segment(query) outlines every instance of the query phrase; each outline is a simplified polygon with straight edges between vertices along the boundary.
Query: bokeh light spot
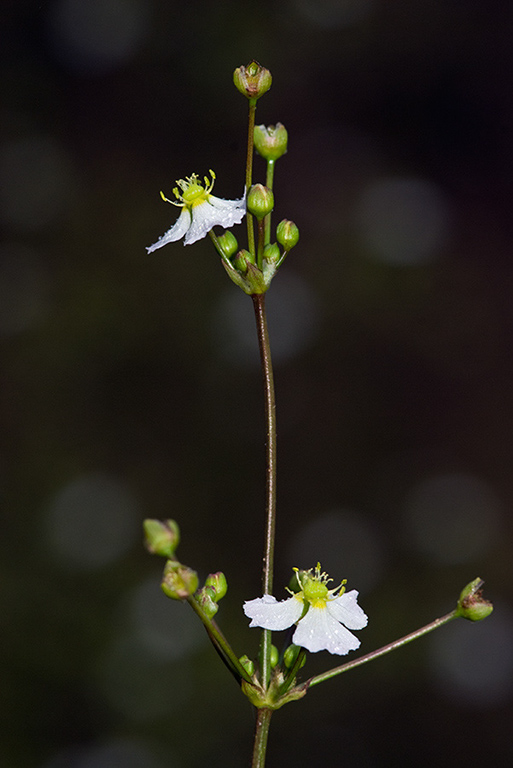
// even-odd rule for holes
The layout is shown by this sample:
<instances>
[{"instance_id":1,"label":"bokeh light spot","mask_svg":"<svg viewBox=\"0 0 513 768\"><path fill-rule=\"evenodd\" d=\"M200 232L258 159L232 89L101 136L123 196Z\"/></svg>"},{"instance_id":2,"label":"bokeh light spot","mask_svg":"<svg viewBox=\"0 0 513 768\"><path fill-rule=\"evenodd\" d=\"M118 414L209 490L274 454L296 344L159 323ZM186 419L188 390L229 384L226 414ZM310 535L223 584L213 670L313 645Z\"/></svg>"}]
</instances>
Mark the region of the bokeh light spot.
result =
<instances>
[{"instance_id":1,"label":"bokeh light spot","mask_svg":"<svg viewBox=\"0 0 513 768\"><path fill-rule=\"evenodd\" d=\"M50 37L57 57L72 69L85 72L102 73L110 70L130 59L138 50L149 28L151 4L142 0L60 0L54 4L50 20Z\"/></svg>"},{"instance_id":2,"label":"bokeh light spot","mask_svg":"<svg viewBox=\"0 0 513 768\"><path fill-rule=\"evenodd\" d=\"M488 618L475 625L463 620L458 620L441 630L432 634L430 638L430 662L437 685L448 697L479 706L493 706L502 703L513 695L513 619L506 605L495 605L494 611Z\"/></svg>"},{"instance_id":3,"label":"bokeh light spot","mask_svg":"<svg viewBox=\"0 0 513 768\"><path fill-rule=\"evenodd\" d=\"M423 480L411 492L406 502L405 519L405 531L408 544L427 555L439 561L456 564L484 556L499 539L502 526L502 504L487 483L476 477L462 473L437 475Z\"/></svg>"},{"instance_id":4,"label":"bokeh light spot","mask_svg":"<svg viewBox=\"0 0 513 768\"><path fill-rule=\"evenodd\" d=\"M360 591L367 591L374 587L382 576L385 564L384 548L378 531L364 515L350 510L335 510L318 517L297 531L290 542L287 554L291 567L307 568L314 567L319 560L323 569L336 581L343 578L348 578L348 589L356 589Z\"/></svg>"},{"instance_id":5,"label":"bokeh light spot","mask_svg":"<svg viewBox=\"0 0 513 768\"><path fill-rule=\"evenodd\" d=\"M35 250L18 243L5 243L0 248L0 335L5 336L15 335L34 326L44 313L47 305L47 298L49 283L49 279L42 260Z\"/></svg>"},{"instance_id":6,"label":"bokeh light spot","mask_svg":"<svg viewBox=\"0 0 513 768\"><path fill-rule=\"evenodd\" d=\"M266 297L269 331L272 336L272 348L273 362L278 364L294 357L307 348L315 336L319 321L319 309L314 293L306 283L298 276L290 272L278 275ZM255 330L255 321L250 299L241 291L230 291L223 294L215 307L213 320L214 346L226 361L235 366L259 365L260 361Z\"/></svg>"},{"instance_id":7,"label":"bokeh light spot","mask_svg":"<svg viewBox=\"0 0 513 768\"><path fill-rule=\"evenodd\" d=\"M449 206L442 192L433 182L420 178L397 178L379 179L368 185L359 201L356 211L356 221L361 241L372 257L387 264L403 266L423 264L430 261L437 256L449 236L450 224Z\"/></svg>"},{"instance_id":8,"label":"bokeh light spot","mask_svg":"<svg viewBox=\"0 0 513 768\"><path fill-rule=\"evenodd\" d=\"M138 506L133 494L126 484L106 474L98 473L80 477L67 485L59 492L49 506L46 518L46 539L49 550L70 568L78 570L93 570L104 566L120 557L133 545L138 535Z\"/></svg>"},{"instance_id":9,"label":"bokeh light spot","mask_svg":"<svg viewBox=\"0 0 513 768\"><path fill-rule=\"evenodd\" d=\"M142 743L129 739L113 739L101 744L87 747L77 746L61 751L43 764L42 768L121 768L163 768L164 764L154 755L149 747ZM174 768L177 764L166 755L166 768Z\"/></svg>"},{"instance_id":10,"label":"bokeh light spot","mask_svg":"<svg viewBox=\"0 0 513 768\"><path fill-rule=\"evenodd\" d=\"M39 135L19 138L5 143L0 152L0 216L5 225L32 231L52 223L60 218L75 188L71 159L66 151L53 137Z\"/></svg>"},{"instance_id":11,"label":"bokeh light spot","mask_svg":"<svg viewBox=\"0 0 513 768\"><path fill-rule=\"evenodd\" d=\"M164 659L175 660L189 655L207 643L206 635L194 612L180 602L171 600L164 595L158 582L154 579L149 579L137 587L131 598L131 615L134 629L144 646L152 653Z\"/></svg>"}]
</instances>

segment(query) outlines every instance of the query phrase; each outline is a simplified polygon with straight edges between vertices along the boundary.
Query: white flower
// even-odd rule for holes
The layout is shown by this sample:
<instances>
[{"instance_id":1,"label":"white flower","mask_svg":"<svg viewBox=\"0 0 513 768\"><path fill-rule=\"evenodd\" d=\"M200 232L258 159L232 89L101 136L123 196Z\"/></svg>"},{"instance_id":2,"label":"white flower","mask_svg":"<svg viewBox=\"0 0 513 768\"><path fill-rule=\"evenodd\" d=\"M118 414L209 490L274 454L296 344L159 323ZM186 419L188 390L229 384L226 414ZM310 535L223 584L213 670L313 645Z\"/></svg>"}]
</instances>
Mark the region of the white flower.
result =
<instances>
[{"instance_id":1,"label":"white flower","mask_svg":"<svg viewBox=\"0 0 513 768\"><path fill-rule=\"evenodd\" d=\"M162 198L167 202L183 208L177 222L154 244L147 248L148 254L167 244L178 240L184 237L184 245L191 244L204 237L215 226L219 225L226 229L241 222L246 212L246 205L245 196L239 200L227 200L216 197L210 194L214 184L215 176L214 172L210 171L212 179L209 183L206 176L202 185L197 174L177 181L178 187L173 189L173 193L179 202L168 200L161 191Z\"/></svg>"},{"instance_id":2,"label":"white flower","mask_svg":"<svg viewBox=\"0 0 513 768\"><path fill-rule=\"evenodd\" d=\"M349 629L363 629L367 624L368 618L357 602L358 592L354 590L346 593L343 583L335 589L329 591L326 585L330 580L326 574L321 572L319 563L314 572L296 572L300 590L289 598L279 602L271 594L244 603L244 612L251 620L250 627L256 626L275 631L283 630L298 623L291 642L312 652L326 650L333 654L344 655L360 646L360 641Z\"/></svg>"}]
</instances>

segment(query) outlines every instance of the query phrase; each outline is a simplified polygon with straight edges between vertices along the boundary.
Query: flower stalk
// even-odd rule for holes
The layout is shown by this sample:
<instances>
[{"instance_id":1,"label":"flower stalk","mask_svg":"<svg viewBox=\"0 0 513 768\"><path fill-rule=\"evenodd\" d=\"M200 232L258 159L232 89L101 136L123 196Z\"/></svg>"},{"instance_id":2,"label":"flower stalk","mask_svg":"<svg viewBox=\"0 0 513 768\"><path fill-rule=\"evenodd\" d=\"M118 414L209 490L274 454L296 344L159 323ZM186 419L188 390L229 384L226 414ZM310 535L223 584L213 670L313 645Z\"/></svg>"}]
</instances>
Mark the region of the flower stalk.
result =
<instances>
[{"instance_id":1,"label":"flower stalk","mask_svg":"<svg viewBox=\"0 0 513 768\"><path fill-rule=\"evenodd\" d=\"M277 434L274 378L268 329L265 301L265 293L252 295L260 355L264 390L266 430L266 522L262 580L262 586L263 594L271 594L273 586L276 510L277 458ZM262 682L265 687L270 678L271 631L263 630L260 651L260 657Z\"/></svg>"},{"instance_id":2,"label":"flower stalk","mask_svg":"<svg viewBox=\"0 0 513 768\"><path fill-rule=\"evenodd\" d=\"M374 660L399 648L446 624L458 616L457 608L449 613L439 618L419 629L389 644L356 659L334 668L324 673L315 676L309 680L309 687L311 687L364 664Z\"/></svg>"}]
</instances>

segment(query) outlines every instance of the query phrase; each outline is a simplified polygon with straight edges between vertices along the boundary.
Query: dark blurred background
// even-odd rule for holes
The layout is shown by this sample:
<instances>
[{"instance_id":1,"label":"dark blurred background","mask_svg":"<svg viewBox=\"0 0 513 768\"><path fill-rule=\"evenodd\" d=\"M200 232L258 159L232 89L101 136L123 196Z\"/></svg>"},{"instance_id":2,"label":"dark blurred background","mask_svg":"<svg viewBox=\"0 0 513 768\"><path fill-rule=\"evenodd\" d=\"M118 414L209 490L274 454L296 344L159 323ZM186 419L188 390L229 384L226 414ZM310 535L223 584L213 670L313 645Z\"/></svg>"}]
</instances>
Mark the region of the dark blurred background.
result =
<instances>
[{"instance_id":1,"label":"dark blurred background","mask_svg":"<svg viewBox=\"0 0 513 768\"><path fill-rule=\"evenodd\" d=\"M174 221L178 212L160 201L160 188L169 196L177 179L215 169L217 196L240 197L244 178L246 101L232 86L232 69L255 58L273 71L273 88L259 103L257 123L283 122L289 131L289 153L276 165L276 222L285 216L297 222L302 236L268 295L277 384L280 470L276 595L283 599L292 568L321 564L336 579L347 578L370 618L360 649L366 653L451 610L463 585L481 575L496 612L480 625L461 620L385 658L312 690L306 698L279 711L272 722L268 766L510 766L513 705L512 521L513 467L512 53L513 7L496 0L286 0L279 2L139 0L5 0L1 14L1 217L0 276L2 511L0 578L0 764L6 768L182 768L249 765L254 716L187 607L165 599L159 587L162 562L144 552L141 531L143 517L175 517L183 528L179 556L203 576L222 568L230 584L217 618L239 654L256 652L259 632L248 628L240 603L259 595L264 513L264 431L262 393L250 300L229 282L208 239L185 249L179 242L148 256L145 251ZM324 653L309 658L305 677L328 668L336 660ZM264 161L255 159L255 180L264 180ZM233 230L244 246L244 226Z\"/></svg>"}]
</instances>

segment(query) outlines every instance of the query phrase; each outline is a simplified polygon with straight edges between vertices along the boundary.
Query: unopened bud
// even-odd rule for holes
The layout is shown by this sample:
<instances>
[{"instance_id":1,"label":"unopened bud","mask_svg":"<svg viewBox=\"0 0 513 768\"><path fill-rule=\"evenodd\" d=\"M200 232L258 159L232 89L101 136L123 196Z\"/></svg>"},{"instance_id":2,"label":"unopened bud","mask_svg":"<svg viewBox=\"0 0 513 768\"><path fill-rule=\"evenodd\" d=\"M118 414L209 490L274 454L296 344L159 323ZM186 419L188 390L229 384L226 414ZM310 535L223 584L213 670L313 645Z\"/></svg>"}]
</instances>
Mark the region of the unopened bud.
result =
<instances>
[{"instance_id":1,"label":"unopened bud","mask_svg":"<svg viewBox=\"0 0 513 768\"><path fill-rule=\"evenodd\" d=\"M233 262L235 268L244 275L248 270L249 266L255 264L255 260L251 253L245 249L241 249L237 254Z\"/></svg>"},{"instance_id":2,"label":"unopened bud","mask_svg":"<svg viewBox=\"0 0 513 768\"><path fill-rule=\"evenodd\" d=\"M216 602L215 595L215 589L211 586L205 586L196 593L195 598L205 614L211 619L217 612L219 608Z\"/></svg>"},{"instance_id":3,"label":"unopened bud","mask_svg":"<svg viewBox=\"0 0 513 768\"><path fill-rule=\"evenodd\" d=\"M284 662L285 666L289 669L293 666L301 650L300 646L292 644L287 647L284 653ZM306 654L301 664L301 668L306 662Z\"/></svg>"},{"instance_id":4,"label":"unopened bud","mask_svg":"<svg viewBox=\"0 0 513 768\"><path fill-rule=\"evenodd\" d=\"M479 621L490 615L493 610L493 604L483 598L481 588L484 583L479 577L468 584L462 591L457 606L457 615L473 621Z\"/></svg>"},{"instance_id":5,"label":"unopened bud","mask_svg":"<svg viewBox=\"0 0 513 768\"><path fill-rule=\"evenodd\" d=\"M259 220L263 219L267 215L273 210L274 204L274 196L272 190L261 184L255 184L249 190L247 198L247 210Z\"/></svg>"},{"instance_id":6,"label":"unopened bud","mask_svg":"<svg viewBox=\"0 0 513 768\"><path fill-rule=\"evenodd\" d=\"M254 144L257 151L261 156L267 160L276 160L286 153L287 149L288 136L286 128L279 122L274 126L267 127L263 125L255 126L254 133Z\"/></svg>"},{"instance_id":7,"label":"unopened bud","mask_svg":"<svg viewBox=\"0 0 513 768\"><path fill-rule=\"evenodd\" d=\"M279 653L278 649L275 645L271 644L270 653L270 664L271 668L275 668L278 663L279 659Z\"/></svg>"},{"instance_id":8,"label":"unopened bud","mask_svg":"<svg viewBox=\"0 0 513 768\"><path fill-rule=\"evenodd\" d=\"M279 246L275 243L265 246L263 256L265 262L269 265L275 266L277 264L281 257Z\"/></svg>"},{"instance_id":9,"label":"unopened bud","mask_svg":"<svg viewBox=\"0 0 513 768\"><path fill-rule=\"evenodd\" d=\"M270 71L262 66L254 60L246 66L242 66L236 69L233 76L234 83L238 90L249 99L255 101L271 88L272 78Z\"/></svg>"},{"instance_id":10,"label":"unopened bud","mask_svg":"<svg viewBox=\"0 0 513 768\"><path fill-rule=\"evenodd\" d=\"M231 230L226 230L223 234L216 239L222 252L225 257L229 258L237 252L238 246L237 240Z\"/></svg>"},{"instance_id":11,"label":"unopened bud","mask_svg":"<svg viewBox=\"0 0 513 768\"><path fill-rule=\"evenodd\" d=\"M286 220L282 220L278 225L276 229L276 236L279 244L287 251L293 248L297 243L299 239L299 231L297 226L292 221Z\"/></svg>"},{"instance_id":12,"label":"unopened bud","mask_svg":"<svg viewBox=\"0 0 513 768\"><path fill-rule=\"evenodd\" d=\"M255 663L246 655L244 655L239 658L239 661L242 666L250 676L253 676L255 669Z\"/></svg>"},{"instance_id":13,"label":"unopened bud","mask_svg":"<svg viewBox=\"0 0 513 768\"><path fill-rule=\"evenodd\" d=\"M192 595L197 590L199 582L197 572L188 567L171 560L168 560L165 565L161 587L166 596L178 600L186 599Z\"/></svg>"},{"instance_id":14,"label":"unopened bud","mask_svg":"<svg viewBox=\"0 0 513 768\"><path fill-rule=\"evenodd\" d=\"M227 592L227 581L225 575L221 572L217 572L215 573L209 574L205 582L205 587L211 587L214 591L213 599L217 602L225 596Z\"/></svg>"},{"instance_id":15,"label":"unopened bud","mask_svg":"<svg viewBox=\"0 0 513 768\"><path fill-rule=\"evenodd\" d=\"M170 519L163 521L152 519L145 519L143 525L145 540L145 545L149 552L169 558L174 558L175 551L180 541L180 534L178 525L175 521Z\"/></svg>"}]
</instances>

